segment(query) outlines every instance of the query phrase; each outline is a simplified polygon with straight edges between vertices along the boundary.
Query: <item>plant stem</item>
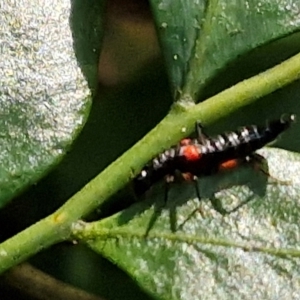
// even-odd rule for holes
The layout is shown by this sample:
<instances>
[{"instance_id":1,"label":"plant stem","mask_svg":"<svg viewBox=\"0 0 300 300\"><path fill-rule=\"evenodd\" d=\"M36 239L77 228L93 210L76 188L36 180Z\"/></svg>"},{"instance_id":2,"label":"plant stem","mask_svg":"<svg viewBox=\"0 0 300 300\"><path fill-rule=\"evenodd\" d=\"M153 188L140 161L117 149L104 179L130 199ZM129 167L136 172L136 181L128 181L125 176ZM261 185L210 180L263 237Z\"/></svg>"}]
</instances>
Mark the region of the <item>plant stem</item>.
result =
<instances>
[{"instance_id":1,"label":"plant stem","mask_svg":"<svg viewBox=\"0 0 300 300\"><path fill-rule=\"evenodd\" d=\"M0 245L0 273L4 271L43 249L53 244L70 238L72 224L94 210L111 196L127 184L152 157L174 144L192 132L196 120L200 119L203 124L208 125L256 101L260 98L300 78L300 53L278 65L260 74L237 84L202 103L193 106L186 96L182 101L174 104L170 112L151 132L114 162L65 203L57 212L35 224Z\"/></svg>"},{"instance_id":2,"label":"plant stem","mask_svg":"<svg viewBox=\"0 0 300 300\"><path fill-rule=\"evenodd\" d=\"M4 275L2 279L6 283L18 290L24 295L26 295L35 299L46 300L54 300L52 299L61 300L74 300L72 299L81 300L104 300L103 298L90 294L84 291L60 281L41 271L35 268L29 264L24 263L12 269Z\"/></svg>"},{"instance_id":3,"label":"plant stem","mask_svg":"<svg viewBox=\"0 0 300 300\"><path fill-rule=\"evenodd\" d=\"M0 246L0 274L11 267L25 260L34 254L39 252L60 241L65 240L70 236L70 222L54 213L38 222L4 242Z\"/></svg>"},{"instance_id":4,"label":"plant stem","mask_svg":"<svg viewBox=\"0 0 300 300\"><path fill-rule=\"evenodd\" d=\"M79 219L91 212L135 177L135 176L150 159L188 135L193 131L195 122L200 119L203 124L207 125L215 122L238 110L243 107L255 102L260 98L300 78L300 53L286 61L256 76L241 82L211 98L202 103L195 105L188 105L180 103L174 104L169 114L151 131L141 140L109 166L100 174L92 180L80 191L61 207L60 211L72 212L75 218Z\"/></svg>"}]
</instances>

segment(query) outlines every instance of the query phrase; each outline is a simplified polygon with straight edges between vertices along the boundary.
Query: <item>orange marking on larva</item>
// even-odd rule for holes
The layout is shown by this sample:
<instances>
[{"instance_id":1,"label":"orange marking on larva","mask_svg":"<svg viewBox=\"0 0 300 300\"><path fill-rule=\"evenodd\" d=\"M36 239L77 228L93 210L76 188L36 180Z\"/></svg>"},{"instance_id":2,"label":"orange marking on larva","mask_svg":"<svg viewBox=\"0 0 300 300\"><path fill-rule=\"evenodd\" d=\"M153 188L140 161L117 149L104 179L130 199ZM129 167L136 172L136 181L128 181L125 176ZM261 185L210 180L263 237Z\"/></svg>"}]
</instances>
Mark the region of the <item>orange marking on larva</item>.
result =
<instances>
[{"instance_id":1,"label":"orange marking on larva","mask_svg":"<svg viewBox=\"0 0 300 300\"><path fill-rule=\"evenodd\" d=\"M182 155L185 156L188 161L195 161L200 159L202 155L199 152L197 146L193 145L189 145L189 146L184 147Z\"/></svg>"},{"instance_id":2,"label":"orange marking on larva","mask_svg":"<svg viewBox=\"0 0 300 300\"><path fill-rule=\"evenodd\" d=\"M227 170L235 168L239 165L239 160L237 159L234 159L226 161L221 164L220 163L219 170Z\"/></svg>"},{"instance_id":3,"label":"orange marking on larva","mask_svg":"<svg viewBox=\"0 0 300 300\"><path fill-rule=\"evenodd\" d=\"M183 139L180 141L180 145L182 146L186 146L191 144L191 139L185 138L187 139Z\"/></svg>"}]
</instances>

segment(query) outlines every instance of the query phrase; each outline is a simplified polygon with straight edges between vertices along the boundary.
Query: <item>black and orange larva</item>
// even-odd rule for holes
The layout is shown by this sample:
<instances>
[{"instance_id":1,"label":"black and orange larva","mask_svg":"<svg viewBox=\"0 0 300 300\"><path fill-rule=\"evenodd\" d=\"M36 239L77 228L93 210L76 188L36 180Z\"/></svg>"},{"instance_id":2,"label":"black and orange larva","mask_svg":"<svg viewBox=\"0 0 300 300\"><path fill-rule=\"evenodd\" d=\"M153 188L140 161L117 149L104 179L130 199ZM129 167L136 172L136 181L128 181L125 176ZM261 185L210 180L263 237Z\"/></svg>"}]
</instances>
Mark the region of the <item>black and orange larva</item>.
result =
<instances>
[{"instance_id":1,"label":"black and orange larva","mask_svg":"<svg viewBox=\"0 0 300 300\"><path fill-rule=\"evenodd\" d=\"M194 179L198 177L207 176L218 173L221 170L230 169L236 166L239 162L247 159L253 155L255 151L274 141L280 134L290 127L295 120L295 114L284 115L279 119L269 122L264 126L253 125L242 127L235 131L223 133L214 137L210 137L203 133L203 128L199 122L196 123L196 129L198 137L195 139L184 139L177 145L173 146L160 154L146 165L134 180L134 186L136 194L140 195L144 193L154 184L166 177L172 177L176 172L180 172L184 178Z\"/></svg>"}]
</instances>

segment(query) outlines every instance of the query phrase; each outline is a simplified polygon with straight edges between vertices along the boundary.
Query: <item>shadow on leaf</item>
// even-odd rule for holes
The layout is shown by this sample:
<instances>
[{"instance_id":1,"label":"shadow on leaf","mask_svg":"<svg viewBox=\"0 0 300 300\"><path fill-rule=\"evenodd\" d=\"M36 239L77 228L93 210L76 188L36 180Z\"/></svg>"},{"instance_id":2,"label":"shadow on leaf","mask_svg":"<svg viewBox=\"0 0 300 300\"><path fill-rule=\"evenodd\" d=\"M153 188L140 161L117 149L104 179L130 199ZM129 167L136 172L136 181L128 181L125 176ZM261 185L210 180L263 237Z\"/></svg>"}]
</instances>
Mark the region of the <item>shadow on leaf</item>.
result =
<instances>
[{"instance_id":1,"label":"shadow on leaf","mask_svg":"<svg viewBox=\"0 0 300 300\"><path fill-rule=\"evenodd\" d=\"M240 167L233 171L197 179L197 184L199 188L201 198L198 207L180 215L186 220L178 225L178 210L186 205L191 200L197 199L197 193L193 182L174 183L170 185L168 195L167 201L165 201L165 184L162 182L154 186L142 197L140 202L125 210L119 216L117 225L121 226L133 221L138 217L141 218L142 223L136 226L146 226L145 233L145 237L156 226L157 222L163 221L164 225L168 225L170 231L174 233L178 230L182 230L184 226L196 213L200 213L203 218L205 218L205 212L201 209L202 204L208 200L211 204L213 210L223 215L229 215L235 213L247 204L258 197L263 199L266 195L266 190L269 178L268 173L268 167L265 160L261 169L257 170L248 164ZM233 194L231 190L234 187L239 187L243 193L238 197ZM228 203L228 198L232 200L233 203ZM164 213L168 210L168 216Z\"/></svg>"}]
</instances>

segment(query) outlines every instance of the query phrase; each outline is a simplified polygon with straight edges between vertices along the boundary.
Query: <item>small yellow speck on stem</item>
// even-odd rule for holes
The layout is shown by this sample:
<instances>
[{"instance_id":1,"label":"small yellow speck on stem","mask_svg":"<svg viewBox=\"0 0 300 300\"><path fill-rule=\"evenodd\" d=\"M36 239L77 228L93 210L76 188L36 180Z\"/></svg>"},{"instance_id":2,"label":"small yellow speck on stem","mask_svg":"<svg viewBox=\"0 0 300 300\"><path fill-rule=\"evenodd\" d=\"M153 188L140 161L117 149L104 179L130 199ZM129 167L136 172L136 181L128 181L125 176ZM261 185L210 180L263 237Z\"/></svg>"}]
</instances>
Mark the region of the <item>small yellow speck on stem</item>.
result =
<instances>
[{"instance_id":1,"label":"small yellow speck on stem","mask_svg":"<svg viewBox=\"0 0 300 300\"><path fill-rule=\"evenodd\" d=\"M66 214L64 213L58 213L54 215L53 218L54 223L63 223L66 217Z\"/></svg>"}]
</instances>

